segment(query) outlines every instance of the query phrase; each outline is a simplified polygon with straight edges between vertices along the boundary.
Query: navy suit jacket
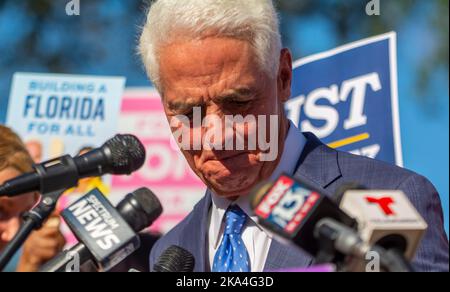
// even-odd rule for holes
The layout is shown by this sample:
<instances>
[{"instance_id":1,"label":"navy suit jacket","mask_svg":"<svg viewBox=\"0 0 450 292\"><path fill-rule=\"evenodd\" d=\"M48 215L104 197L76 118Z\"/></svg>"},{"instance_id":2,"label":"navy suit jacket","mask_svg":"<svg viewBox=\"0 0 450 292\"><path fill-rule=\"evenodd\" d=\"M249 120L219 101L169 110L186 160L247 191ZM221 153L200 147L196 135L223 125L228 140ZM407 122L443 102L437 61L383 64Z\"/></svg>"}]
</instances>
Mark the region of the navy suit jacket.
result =
<instances>
[{"instance_id":1,"label":"navy suit jacket","mask_svg":"<svg viewBox=\"0 0 450 292\"><path fill-rule=\"evenodd\" d=\"M428 229L421 243L413 263L414 268L418 271L449 271L449 265L448 253L449 253L448 239L443 227L443 215L441 203L438 193L431 183L425 178L408 170L375 160L334 150L321 143L313 134L304 133L307 142L298 163L294 176L308 181L324 193L331 196L340 185L347 182L356 182L370 189L395 189L402 190L408 197L428 224ZM212 202L210 194L208 190L205 195L186 218L158 241L153 248L150 255L150 266L152 267L164 250L173 245L177 245L192 253L196 260L194 272L206 272L210 271L208 256L208 230L209 212ZM265 266L265 271L296 267L306 267L313 264L313 258L306 253L294 247L285 246L273 239Z\"/></svg>"}]
</instances>

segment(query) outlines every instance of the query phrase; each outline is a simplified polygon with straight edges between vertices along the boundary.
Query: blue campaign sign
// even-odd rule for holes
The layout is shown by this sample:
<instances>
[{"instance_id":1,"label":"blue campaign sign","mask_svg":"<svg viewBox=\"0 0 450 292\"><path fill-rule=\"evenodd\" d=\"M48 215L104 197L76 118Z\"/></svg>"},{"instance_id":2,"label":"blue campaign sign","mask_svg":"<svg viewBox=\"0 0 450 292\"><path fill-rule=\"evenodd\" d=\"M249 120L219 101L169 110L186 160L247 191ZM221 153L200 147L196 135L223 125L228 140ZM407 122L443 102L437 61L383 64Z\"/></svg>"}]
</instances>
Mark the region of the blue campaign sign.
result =
<instances>
[{"instance_id":1,"label":"blue campaign sign","mask_svg":"<svg viewBox=\"0 0 450 292\"><path fill-rule=\"evenodd\" d=\"M313 132L325 143L333 148L381 160L403 166L401 146L398 101L396 48L396 34L392 32L353 43L322 53L298 60L294 65L292 93L293 97L287 102L286 107L289 118L300 127L302 131Z\"/></svg>"}]
</instances>

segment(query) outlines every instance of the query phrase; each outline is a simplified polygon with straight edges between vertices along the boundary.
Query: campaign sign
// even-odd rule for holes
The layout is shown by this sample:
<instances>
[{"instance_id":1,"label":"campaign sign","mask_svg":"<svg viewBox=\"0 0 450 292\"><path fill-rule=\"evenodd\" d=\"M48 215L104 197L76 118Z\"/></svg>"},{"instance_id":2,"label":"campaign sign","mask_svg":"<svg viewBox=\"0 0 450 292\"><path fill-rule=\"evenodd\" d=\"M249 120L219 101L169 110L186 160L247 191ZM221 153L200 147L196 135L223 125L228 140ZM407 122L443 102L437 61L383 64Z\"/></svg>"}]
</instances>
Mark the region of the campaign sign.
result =
<instances>
[{"instance_id":1,"label":"campaign sign","mask_svg":"<svg viewBox=\"0 0 450 292\"><path fill-rule=\"evenodd\" d=\"M56 157L65 153L75 155L84 147L98 147L117 133L117 124L123 90L125 83L125 77L109 77L24 73L16 73L13 78L7 113L6 124L19 134L29 148L39 153L32 153L36 162Z\"/></svg>"},{"instance_id":2,"label":"campaign sign","mask_svg":"<svg viewBox=\"0 0 450 292\"><path fill-rule=\"evenodd\" d=\"M396 46L396 34L392 32L386 34L366 39L336 48L332 50L298 60L294 65L292 92L293 97L285 104L288 116L302 131L311 132L318 136L323 142L334 148L403 166L401 146L398 101Z\"/></svg>"}]
</instances>

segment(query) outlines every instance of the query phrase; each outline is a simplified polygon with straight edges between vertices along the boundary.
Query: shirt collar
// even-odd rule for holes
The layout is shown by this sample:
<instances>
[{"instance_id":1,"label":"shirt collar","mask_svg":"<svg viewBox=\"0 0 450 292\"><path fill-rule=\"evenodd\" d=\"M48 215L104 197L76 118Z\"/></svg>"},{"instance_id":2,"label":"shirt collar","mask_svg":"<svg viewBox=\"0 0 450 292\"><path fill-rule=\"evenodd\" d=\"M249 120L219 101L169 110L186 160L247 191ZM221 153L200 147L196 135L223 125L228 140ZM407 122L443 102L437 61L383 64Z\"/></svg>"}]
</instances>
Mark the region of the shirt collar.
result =
<instances>
[{"instance_id":1,"label":"shirt collar","mask_svg":"<svg viewBox=\"0 0 450 292\"><path fill-rule=\"evenodd\" d=\"M299 129L295 125L291 120L290 122L290 127L285 142L284 147L280 161L270 178L273 181L277 179L281 174L286 173L291 175L294 174L297 163L306 144L306 139ZM212 201L212 210L210 226L210 230L215 240L214 245L217 247L220 243L221 235L221 230L224 228L222 223L224 215L231 204L236 204L244 211L252 222L261 230L266 230L261 226L259 225L257 217L252 214L254 214L250 207L249 196L241 196L237 201L233 202L219 196L212 192L211 191ZM270 232L265 232L271 237Z\"/></svg>"}]
</instances>

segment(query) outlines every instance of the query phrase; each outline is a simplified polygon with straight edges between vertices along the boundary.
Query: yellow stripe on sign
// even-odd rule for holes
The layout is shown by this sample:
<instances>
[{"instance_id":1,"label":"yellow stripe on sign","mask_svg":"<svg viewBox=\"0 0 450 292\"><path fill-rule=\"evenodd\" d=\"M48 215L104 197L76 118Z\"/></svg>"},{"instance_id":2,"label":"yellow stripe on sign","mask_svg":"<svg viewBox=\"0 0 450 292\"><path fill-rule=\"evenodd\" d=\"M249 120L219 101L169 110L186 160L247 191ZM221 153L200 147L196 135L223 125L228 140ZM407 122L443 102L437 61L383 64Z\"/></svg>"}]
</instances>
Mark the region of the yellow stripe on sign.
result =
<instances>
[{"instance_id":1,"label":"yellow stripe on sign","mask_svg":"<svg viewBox=\"0 0 450 292\"><path fill-rule=\"evenodd\" d=\"M340 140L333 142L328 144L329 147L334 148L338 148L355 143L365 140L369 139L370 137L369 133L364 133L354 136L350 137Z\"/></svg>"}]
</instances>

